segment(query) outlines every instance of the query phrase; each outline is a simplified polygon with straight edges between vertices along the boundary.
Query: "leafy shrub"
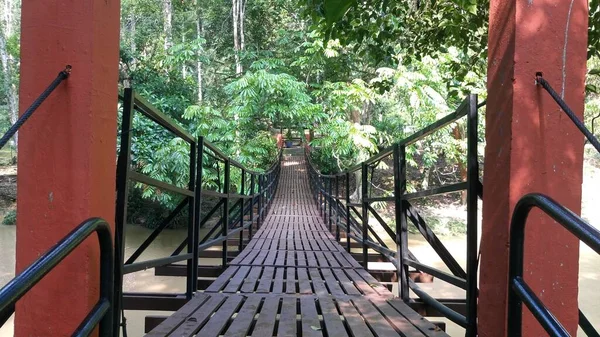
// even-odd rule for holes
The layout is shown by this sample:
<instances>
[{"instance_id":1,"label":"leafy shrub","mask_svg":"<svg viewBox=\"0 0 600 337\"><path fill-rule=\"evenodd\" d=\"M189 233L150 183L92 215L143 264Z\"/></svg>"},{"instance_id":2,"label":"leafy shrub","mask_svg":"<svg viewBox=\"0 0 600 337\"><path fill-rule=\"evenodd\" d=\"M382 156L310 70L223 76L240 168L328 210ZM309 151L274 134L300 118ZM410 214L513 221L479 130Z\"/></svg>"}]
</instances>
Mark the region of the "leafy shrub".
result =
<instances>
[{"instance_id":1,"label":"leafy shrub","mask_svg":"<svg viewBox=\"0 0 600 337\"><path fill-rule=\"evenodd\" d=\"M9 210L4 216L4 220L3 218L2 224L7 225L16 225L16 218L17 216L16 209L11 209L13 210Z\"/></svg>"},{"instance_id":2,"label":"leafy shrub","mask_svg":"<svg viewBox=\"0 0 600 337\"><path fill-rule=\"evenodd\" d=\"M147 228L153 229L164 219L169 215L174 207L170 208L159 200L143 197L143 192L141 188L131 186L129 192L129 200L127 210L127 223L137 224ZM187 226L187 207L186 206L171 222L167 228L173 229L185 227Z\"/></svg>"}]
</instances>

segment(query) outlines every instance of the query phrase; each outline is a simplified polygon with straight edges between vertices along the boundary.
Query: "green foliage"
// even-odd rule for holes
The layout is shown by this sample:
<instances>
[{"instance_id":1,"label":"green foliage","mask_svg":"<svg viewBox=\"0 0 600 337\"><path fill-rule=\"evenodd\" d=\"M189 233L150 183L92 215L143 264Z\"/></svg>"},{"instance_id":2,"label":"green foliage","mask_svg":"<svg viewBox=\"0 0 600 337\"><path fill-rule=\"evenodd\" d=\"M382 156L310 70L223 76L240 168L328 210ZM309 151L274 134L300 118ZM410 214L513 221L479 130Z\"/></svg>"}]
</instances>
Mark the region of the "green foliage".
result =
<instances>
[{"instance_id":1,"label":"green foliage","mask_svg":"<svg viewBox=\"0 0 600 337\"><path fill-rule=\"evenodd\" d=\"M353 123L339 119L335 119L321 126L317 131L321 137L314 140L310 144L316 148L313 152L313 159L323 173L337 173L357 164L366 159L377 151L376 142L376 130L372 126Z\"/></svg>"},{"instance_id":2,"label":"green foliage","mask_svg":"<svg viewBox=\"0 0 600 337\"><path fill-rule=\"evenodd\" d=\"M230 103L230 114L239 120L239 135L243 138L248 134L252 134L258 130L267 130L274 122L283 125L307 125L319 121L323 116L308 94L306 84L297 80L294 76L280 70L284 64L279 60L264 59L253 63L249 70L240 78L225 87L225 92L233 98Z\"/></svg>"},{"instance_id":3,"label":"green foliage","mask_svg":"<svg viewBox=\"0 0 600 337\"><path fill-rule=\"evenodd\" d=\"M441 53L446 53L451 46L460 51L460 58L453 64L451 76L462 83L469 71L474 71L481 76L485 74L486 66L487 40L488 0L479 1L471 0L447 0L431 2L395 1L379 0L363 2L344 0L334 10L335 1L321 0L305 0L308 15L312 17L315 28L341 41L342 45L350 47L362 57L372 61L373 65L394 65L399 61L407 65L426 56L436 57Z\"/></svg>"},{"instance_id":4,"label":"green foliage","mask_svg":"<svg viewBox=\"0 0 600 337\"><path fill-rule=\"evenodd\" d=\"M6 212L2 221L2 224L5 225L16 225L17 218L17 214L16 209L12 209L7 212Z\"/></svg>"}]
</instances>

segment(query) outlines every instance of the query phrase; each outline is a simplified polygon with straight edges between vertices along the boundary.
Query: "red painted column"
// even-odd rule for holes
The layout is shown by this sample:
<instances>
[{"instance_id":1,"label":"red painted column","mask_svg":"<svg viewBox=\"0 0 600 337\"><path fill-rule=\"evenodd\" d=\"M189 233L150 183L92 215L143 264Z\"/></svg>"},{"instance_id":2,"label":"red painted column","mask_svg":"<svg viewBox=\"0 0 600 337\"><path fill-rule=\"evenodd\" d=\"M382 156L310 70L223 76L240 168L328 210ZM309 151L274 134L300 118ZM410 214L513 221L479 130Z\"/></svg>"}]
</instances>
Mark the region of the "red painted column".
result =
<instances>
[{"instance_id":1,"label":"red painted column","mask_svg":"<svg viewBox=\"0 0 600 337\"><path fill-rule=\"evenodd\" d=\"M55 1L24 1L22 5L20 107L23 112L67 63L73 66L72 76L60 85L21 130L19 136L18 182L17 272L21 271L82 221L93 216L100 216L113 224L114 218L116 154L117 87L118 75L120 2L116 0L98 0L76 1L59 0ZM15 336L70 336L98 299L99 277L99 251L96 237L91 237L19 302L16 307Z\"/></svg>"},{"instance_id":2,"label":"red painted column","mask_svg":"<svg viewBox=\"0 0 600 337\"><path fill-rule=\"evenodd\" d=\"M485 337L506 336L506 325L509 225L514 206L523 195L530 192L540 192L548 195L575 212L580 212L583 157L583 137L567 117L545 91L534 83L536 72L541 71L543 75L581 118L584 105L584 83L586 63L588 17L587 0L491 0L490 15L486 127L483 226L482 232L479 313L479 335ZM539 211L533 211L526 228L525 279L574 336L577 327L578 241ZM524 307L524 336L541 336L546 335Z\"/></svg>"}]
</instances>

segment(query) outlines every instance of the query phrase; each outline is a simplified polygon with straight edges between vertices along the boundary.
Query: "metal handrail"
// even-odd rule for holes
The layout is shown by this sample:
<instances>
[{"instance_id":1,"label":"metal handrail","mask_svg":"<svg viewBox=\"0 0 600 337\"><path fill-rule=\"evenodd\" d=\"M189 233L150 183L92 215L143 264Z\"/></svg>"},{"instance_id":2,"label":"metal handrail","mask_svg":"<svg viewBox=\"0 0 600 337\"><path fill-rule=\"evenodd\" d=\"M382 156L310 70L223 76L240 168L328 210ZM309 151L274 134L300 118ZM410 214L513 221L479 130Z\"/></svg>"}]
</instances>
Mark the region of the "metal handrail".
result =
<instances>
[{"instance_id":1,"label":"metal handrail","mask_svg":"<svg viewBox=\"0 0 600 337\"><path fill-rule=\"evenodd\" d=\"M21 298L51 271L86 239L93 233L97 232L100 249L100 298L94 307L88 314L75 331L72 336L89 336L97 325L99 325L99 336L104 337L113 336L113 319L112 315L113 305L113 252L112 239L109 225L105 220L98 218L91 218L82 223L67 235L0 290L0 328L14 312L16 302Z\"/></svg>"},{"instance_id":2,"label":"metal handrail","mask_svg":"<svg viewBox=\"0 0 600 337\"><path fill-rule=\"evenodd\" d=\"M508 302L508 336L521 337L522 313L522 304L524 303L549 335L553 337L566 337L570 335L558 320L542 302L539 298L529 287L523 278L525 227L530 211L534 208L539 209L600 255L600 232L577 215L551 198L540 193L531 193L521 198L515 207L511 221L510 236ZM590 325L586 326L588 336L599 335Z\"/></svg>"},{"instance_id":3,"label":"metal handrail","mask_svg":"<svg viewBox=\"0 0 600 337\"><path fill-rule=\"evenodd\" d=\"M186 299L190 299L197 288L199 254L208 247L222 243L222 266L226 268L228 261L228 249L227 240L238 234L241 247L245 235L252 237L253 225L260 227L266 216L278 184L282 152L280 150L276 158L266 171L261 172L248 169L201 136L197 138L128 87L120 98L124 102L121 129L121 149L117 166L117 203L115 240L117 249L115 275L115 307L114 320L116 329L121 318L117 313L124 308L122 302L122 278L124 274L135 272L150 268L169 265L175 262L187 261ZM133 118L135 112L140 112L165 129L189 143L190 151L189 185L183 188L145 176L130 169L131 153L131 133ZM126 262L124 258L124 226L126 221L127 183L130 179L147 184L185 196L181 202L157 227ZM188 235L171 256L139 262L135 262L143 252L169 224L168 223L188 206ZM202 188L204 169L216 163L218 177L216 181L218 187L215 191ZM220 213L219 208L223 208L219 221L211 231L201 238L198 231L208 222L209 217ZM220 200L204 217L200 217L202 202L204 197L213 197ZM232 190L232 168L241 169L241 178L233 184L240 188L238 192ZM248 215L249 221L243 220ZM256 206L257 212L256 217L254 211ZM205 159L210 161L207 166ZM187 245L187 252L183 251ZM236 200L230 204L230 200Z\"/></svg>"},{"instance_id":4,"label":"metal handrail","mask_svg":"<svg viewBox=\"0 0 600 337\"><path fill-rule=\"evenodd\" d=\"M541 72L536 73L536 84L542 86L559 106L564 113L570 118L573 123L579 130L587 139L593 146L600 153L600 141L595 137L593 133L589 131L585 125L575 114L562 98L543 77Z\"/></svg>"},{"instance_id":5,"label":"metal handrail","mask_svg":"<svg viewBox=\"0 0 600 337\"><path fill-rule=\"evenodd\" d=\"M331 230L335 222L337 240L340 229L346 232L346 236L362 244L363 266L367 269L368 249L375 250L396 266L398 275L400 295L404 301L410 301L409 290L411 289L428 305L467 329L467 336L477 336L476 328L478 247L477 224L477 200L482 194L482 185L479 179L477 152L477 110L485 105L477 103L477 95L469 95L455 111L374 155L360 164L336 174L324 174L318 170L311 158L310 151L306 146L305 153L309 167L310 185L322 216ZM467 181L438 187L413 193L406 193L406 147L449 125L464 116L467 116ZM463 190L467 190L467 271L464 271L407 200ZM429 273L450 284L466 290L466 316L459 314L419 289L415 288L408 278L408 267ZM419 263L411 258L408 249L408 220L415 225L453 273L449 274L441 270ZM392 157L394 176L394 191L392 196L369 196L369 172L387 157ZM370 204L377 201L395 202L396 216L396 233L392 232ZM396 253L386 247L376 234L368 220L371 212L396 244ZM350 199L350 175L361 171L362 198L358 201ZM345 198L339 195L340 180L345 186ZM346 239L347 250L350 251L350 240ZM375 242L371 237L375 237L380 243ZM355 235L354 230L363 236ZM331 186L335 185L335 193ZM363 212L356 211L359 207ZM350 211L356 212L355 217Z\"/></svg>"}]
</instances>

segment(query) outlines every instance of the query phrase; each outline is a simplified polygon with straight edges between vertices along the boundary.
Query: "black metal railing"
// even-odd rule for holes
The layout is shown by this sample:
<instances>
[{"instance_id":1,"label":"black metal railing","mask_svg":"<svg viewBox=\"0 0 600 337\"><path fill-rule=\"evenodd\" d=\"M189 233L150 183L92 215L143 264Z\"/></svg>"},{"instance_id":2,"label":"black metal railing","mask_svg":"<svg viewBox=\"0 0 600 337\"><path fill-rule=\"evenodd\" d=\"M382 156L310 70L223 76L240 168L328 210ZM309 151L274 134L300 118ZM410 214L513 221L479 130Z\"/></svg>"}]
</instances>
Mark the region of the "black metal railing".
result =
<instances>
[{"instance_id":1,"label":"black metal railing","mask_svg":"<svg viewBox=\"0 0 600 337\"><path fill-rule=\"evenodd\" d=\"M131 89L124 89L119 156L117 166L117 189L115 242L116 252L115 281L115 329L118 329L120 317L119 311L124 309L175 310L182 304L182 300L189 300L197 290L199 258L199 254L211 247L221 245L221 269L228 265L228 241L238 235L238 250L242 250L244 242L249 241L252 235L253 228L259 228L267 213L276 190L280 171L281 152L277 155L271 167L264 172L250 170L227 155L202 137L197 139ZM134 118L134 113L140 113L171 133L189 143L189 174L188 187L184 188L152 178L131 168L132 131ZM125 226L127 218L128 184L130 180L153 187L159 190L183 195L183 199L173 211L157 225L153 231L139 247L125 260ZM186 294L162 294L122 293L123 275L153 268L175 266L175 263L186 261ZM137 261L142 254L168 225L187 207L187 236L171 255L144 261ZM202 198L210 198L218 200L206 214L201 214ZM208 170L217 175L211 182L214 189L205 188L209 180L204 175ZM206 225L216 216L217 220L208 231ZM204 236L200 235L200 229L207 230ZM180 299L173 306L173 298ZM235 180L232 174L232 170L236 170Z\"/></svg>"},{"instance_id":2,"label":"black metal railing","mask_svg":"<svg viewBox=\"0 0 600 337\"><path fill-rule=\"evenodd\" d=\"M548 197L541 194L530 194L523 197L516 205L511 222L511 238L510 251L509 284L508 330L510 336L521 336L522 324L522 303L525 303L536 319L551 336L570 336L566 330L523 280L523 258L525 225L529 212L533 207L538 208L548 215L595 251L600 255L600 232L588 224L569 210ZM600 154L600 143L594 135L577 116L564 100L543 77L539 71L536 75L536 84L544 88L557 104L594 148ZM600 337L600 335L595 329L581 310L579 310L579 325L587 336Z\"/></svg>"},{"instance_id":3,"label":"black metal railing","mask_svg":"<svg viewBox=\"0 0 600 337\"><path fill-rule=\"evenodd\" d=\"M100 298L94 307L88 314L75 331L72 336L89 336L99 324L99 336L104 337L113 337L113 249L110 228L105 220L98 218L91 218L82 223L17 276L0 290L0 328L14 312L16 302L21 298L52 270L87 238L93 233L97 232L100 249Z\"/></svg>"},{"instance_id":4,"label":"black metal railing","mask_svg":"<svg viewBox=\"0 0 600 337\"><path fill-rule=\"evenodd\" d=\"M407 302L414 302L409 297L410 289L419 297L422 303L467 329L466 336L477 336L476 319L477 315L478 245L477 221L478 217L477 201L483 194L482 185L479 179L479 168L477 151L478 135L478 104L476 95L470 95L464 100L456 111L441 119L357 165L342 173L331 175L322 174L314 165L307 150L306 154L309 165L309 176L314 197L321 210L321 216L339 241L341 232L346 233L346 250L351 251L351 239L361 244L363 267L368 270L369 249L378 252L396 267L398 276L400 298ZM466 168L467 179L463 182L448 184L422 191L407 194L407 147L466 116L467 155ZM466 272L438 238L410 201L414 199L460 191L466 191L467 199L467 251ZM463 303L463 314L446 305L447 301L435 299L417 286L409 277L409 267L421 272L429 274L466 291L466 298ZM451 273L420 263L408 248L408 226L410 220L439 256ZM383 161L392 162L393 170L393 193L375 193L376 189L373 182L374 171ZM372 205L378 202L389 202L394 204L394 214L395 230L390 226ZM368 220L372 215L378 224L394 243L394 247L388 246L374 227ZM353 200L350 193L352 181L357 192L360 187L360 193Z\"/></svg>"},{"instance_id":5,"label":"black metal railing","mask_svg":"<svg viewBox=\"0 0 600 337\"><path fill-rule=\"evenodd\" d=\"M509 288L508 309L508 335L518 337L522 335L522 304L524 303L549 335L553 337L564 337L571 336L558 320L542 302L532 289L528 286L523 277L525 227L529 213L534 208L538 208L600 255L600 232L571 211L545 195L535 193L526 195L517 203L512 216L510 238ZM600 336L581 311L579 311L579 325L587 336Z\"/></svg>"},{"instance_id":6,"label":"black metal railing","mask_svg":"<svg viewBox=\"0 0 600 337\"><path fill-rule=\"evenodd\" d=\"M58 86L62 81L66 79L70 76L71 70L71 66L67 65L64 70L60 71L57 76L50 84L30 106L9 129L0 139L0 149L4 147L9 140L13 137L20 128L33 114L37 109L45 100Z\"/></svg>"}]
</instances>

